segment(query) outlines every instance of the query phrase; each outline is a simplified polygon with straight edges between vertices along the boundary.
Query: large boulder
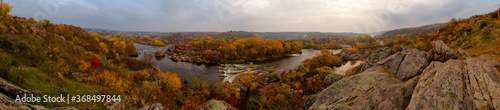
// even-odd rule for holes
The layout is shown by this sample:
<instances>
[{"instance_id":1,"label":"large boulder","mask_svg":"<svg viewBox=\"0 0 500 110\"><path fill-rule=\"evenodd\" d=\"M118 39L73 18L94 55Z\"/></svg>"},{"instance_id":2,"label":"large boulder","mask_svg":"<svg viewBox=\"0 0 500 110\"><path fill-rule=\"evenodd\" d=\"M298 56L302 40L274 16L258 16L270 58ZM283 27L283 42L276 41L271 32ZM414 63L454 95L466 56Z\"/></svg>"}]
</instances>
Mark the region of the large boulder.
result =
<instances>
[{"instance_id":1,"label":"large boulder","mask_svg":"<svg viewBox=\"0 0 500 110\"><path fill-rule=\"evenodd\" d=\"M456 60L449 60L443 63L435 61L430 64L423 72L418 84L415 88L412 98L408 107L407 110L422 109L500 109L500 75L490 63L473 58L469 58L464 61Z\"/></svg>"},{"instance_id":2,"label":"large boulder","mask_svg":"<svg viewBox=\"0 0 500 110\"><path fill-rule=\"evenodd\" d=\"M403 45L402 50L402 51L392 55L387 58L376 63L375 65L377 65L384 68L388 73L393 75L399 79L405 81L417 75L423 71L423 70L428 64L427 55L428 57L429 53L424 51L421 51L417 49L412 49L408 47L406 49Z\"/></svg>"},{"instance_id":3,"label":"large boulder","mask_svg":"<svg viewBox=\"0 0 500 110\"><path fill-rule=\"evenodd\" d=\"M340 80L345 77L344 75L334 74L331 74L327 75L323 81L323 84L326 85L330 85Z\"/></svg>"},{"instance_id":4,"label":"large boulder","mask_svg":"<svg viewBox=\"0 0 500 110\"><path fill-rule=\"evenodd\" d=\"M383 47L383 48L378 49L375 51L367 58L365 62L361 67L359 71L360 72L362 72L366 70L374 65L378 62L390 56L393 52L393 50L387 47Z\"/></svg>"},{"instance_id":5,"label":"large boulder","mask_svg":"<svg viewBox=\"0 0 500 110\"><path fill-rule=\"evenodd\" d=\"M331 85L318 94L315 101L309 109L312 110L335 109L381 109L385 110L396 109L405 109L411 97L412 91L413 93L413 88L416 84L416 77L415 79L404 82L396 78L392 75L388 74L384 68L377 66L375 66L359 74L344 78L341 80Z\"/></svg>"},{"instance_id":6,"label":"large boulder","mask_svg":"<svg viewBox=\"0 0 500 110\"><path fill-rule=\"evenodd\" d=\"M420 73L427 67L428 63L427 57L428 53L426 52L415 49L409 49L406 54L404 58L404 59L399 66L398 71L397 71L395 76L399 79L404 81Z\"/></svg>"},{"instance_id":7,"label":"large boulder","mask_svg":"<svg viewBox=\"0 0 500 110\"><path fill-rule=\"evenodd\" d=\"M473 108L472 100L468 99L467 95L465 91L466 88L463 82L464 80L464 74L462 70L464 66L462 62L458 60L450 60L444 63L438 62L432 62L423 72L419 82L415 88L413 96L407 109L411 110L418 109L424 109L422 110L431 109L458 109L462 110L466 109L468 110Z\"/></svg>"},{"instance_id":8,"label":"large boulder","mask_svg":"<svg viewBox=\"0 0 500 110\"><path fill-rule=\"evenodd\" d=\"M433 46L431 50L430 51L433 56L432 57L434 61L439 61L444 62L450 59L456 59L457 57L454 51L450 48L441 40L438 40L433 42Z\"/></svg>"},{"instance_id":9,"label":"large boulder","mask_svg":"<svg viewBox=\"0 0 500 110\"><path fill-rule=\"evenodd\" d=\"M211 100L209 101L208 101L199 106L199 109L202 110L236 110L236 108L235 108L229 104L223 101L215 100Z\"/></svg>"},{"instance_id":10,"label":"large boulder","mask_svg":"<svg viewBox=\"0 0 500 110\"><path fill-rule=\"evenodd\" d=\"M465 77L466 90L471 97L472 95L472 100L474 104L477 109L500 109L500 75L498 71L490 64L485 61L483 61L474 58L470 58L465 61L466 66L465 67L467 74Z\"/></svg>"},{"instance_id":11,"label":"large boulder","mask_svg":"<svg viewBox=\"0 0 500 110\"><path fill-rule=\"evenodd\" d=\"M398 71L400 65L406 55L407 54L400 52L398 52L394 54L385 59L382 60L376 63L375 65L377 65L384 68L389 74L395 75Z\"/></svg>"}]
</instances>

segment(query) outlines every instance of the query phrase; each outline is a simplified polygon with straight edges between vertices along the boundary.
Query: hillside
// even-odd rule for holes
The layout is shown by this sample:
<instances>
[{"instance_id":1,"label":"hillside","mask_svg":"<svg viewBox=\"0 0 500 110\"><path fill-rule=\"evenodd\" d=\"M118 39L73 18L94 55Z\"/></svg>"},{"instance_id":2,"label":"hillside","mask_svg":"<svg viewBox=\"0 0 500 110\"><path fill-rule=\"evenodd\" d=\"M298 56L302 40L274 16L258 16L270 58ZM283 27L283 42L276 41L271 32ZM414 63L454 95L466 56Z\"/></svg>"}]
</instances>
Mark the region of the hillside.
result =
<instances>
[{"instance_id":1,"label":"hillside","mask_svg":"<svg viewBox=\"0 0 500 110\"><path fill-rule=\"evenodd\" d=\"M455 49L461 48L466 50L468 52L474 54L472 55L481 59L486 59L490 61L500 60L500 53L498 50L500 46L500 10L495 11L487 14L471 16L470 18L466 19L451 19L447 25L446 25L435 39L440 39L444 41L451 47Z\"/></svg>"},{"instance_id":2,"label":"hillside","mask_svg":"<svg viewBox=\"0 0 500 110\"><path fill-rule=\"evenodd\" d=\"M349 33L345 32L345 33L323 32L253 32L255 35L264 39L274 39L293 40L307 39L316 38L326 38L345 37L355 37L366 36L363 34L353 33Z\"/></svg>"},{"instance_id":3,"label":"hillside","mask_svg":"<svg viewBox=\"0 0 500 110\"><path fill-rule=\"evenodd\" d=\"M142 81L146 81L146 78L140 79L132 79L131 75L140 73L143 75L167 79L162 81L150 81L162 84L169 84L177 82L175 87L181 88L180 81L175 74L164 72L160 72L153 70L145 70L149 62L128 57L131 55L136 54L133 41L117 37L112 37L108 38L95 33L86 31L82 28L74 26L61 24L54 24L50 21L46 19L37 21L33 18L16 17L9 14L11 6L6 3L2 3L0 10L0 83L2 86L0 96L0 109L39 109L43 108L64 109L70 109L73 107L80 109L103 109L113 106L118 106L114 103L103 102L87 103L70 103L36 102L27 103L13 102L17 95L29 94L39 97L46 95L55 96L64 95L111 95L118 96L122 102L127 103L127 105L121 104L121 106L129 108L138 108L144 105L159 101L146 101L147 99L137 97L143 93L137 91L142 89ZM137 72L130 71L144 70ZM156 91L164 87L155 89Z\"/></svg>"},{"instance_id":4,"label":"hillside","mask_svg":"<svg viewBox=\"0 0 500 110\"><path fill-rule=\"evenodd\" d=\"M391 30L384 32L380 35L379 36L391 37L395 37L397 35L403 35L416 36L423 33L430 33L438 31L438 30L448 24L444 23L439 23L437 24L432 24L423 26L415 27L406 28L398 29Z\"/></svg>"}]
</instances>

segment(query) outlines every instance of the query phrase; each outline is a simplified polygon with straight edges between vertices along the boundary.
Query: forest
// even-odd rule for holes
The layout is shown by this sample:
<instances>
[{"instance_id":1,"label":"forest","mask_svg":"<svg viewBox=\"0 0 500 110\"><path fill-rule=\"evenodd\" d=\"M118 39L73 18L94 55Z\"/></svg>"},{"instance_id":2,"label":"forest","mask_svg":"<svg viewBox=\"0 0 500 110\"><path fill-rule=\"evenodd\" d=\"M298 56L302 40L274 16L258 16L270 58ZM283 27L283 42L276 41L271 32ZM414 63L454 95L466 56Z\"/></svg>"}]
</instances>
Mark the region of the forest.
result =
<instances>
[{"instance_id":1,"label":"forest","mask_svg":"<svg viewBox=\"0 0 500 110\"><path fill-rule=\"evenodd\" d=\"M242 38L238 39L236 35L231 37L236 37L236 39L229 37L220 37L214 38L210 36L205 37L191 38L188 43L179 43L170 48L169 48L168 52L178 55L184 55L202 59L205 62L227 62L240 63L248 61L263 61L271 59L275 59L280 58L288 54L300 53L303 45L297 42L279 40L265 39L265 40L255 37L250 37Z\"/></svg>"}]
</instances>

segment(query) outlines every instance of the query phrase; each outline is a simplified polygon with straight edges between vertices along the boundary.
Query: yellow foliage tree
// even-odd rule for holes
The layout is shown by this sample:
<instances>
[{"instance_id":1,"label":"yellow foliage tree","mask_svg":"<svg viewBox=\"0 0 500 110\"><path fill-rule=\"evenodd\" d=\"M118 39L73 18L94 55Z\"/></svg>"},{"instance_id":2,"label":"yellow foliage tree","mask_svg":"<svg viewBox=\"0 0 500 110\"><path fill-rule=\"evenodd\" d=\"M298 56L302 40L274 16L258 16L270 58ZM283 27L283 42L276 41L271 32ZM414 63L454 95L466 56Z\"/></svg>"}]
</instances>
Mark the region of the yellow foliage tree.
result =
<instances>
[{"instance_id":1,"label":"yellow foliage tree","mask_svg":"<svg viewBox=\"0 0 500 110\"><path fill-rule=\"evenodd\" d=\"M9 14L11 11L12 6L7 3L3 3L3 1L0 6L0 12L1 16L11 17L10 16L12 15Z\"/></svg>"}]
</instances>

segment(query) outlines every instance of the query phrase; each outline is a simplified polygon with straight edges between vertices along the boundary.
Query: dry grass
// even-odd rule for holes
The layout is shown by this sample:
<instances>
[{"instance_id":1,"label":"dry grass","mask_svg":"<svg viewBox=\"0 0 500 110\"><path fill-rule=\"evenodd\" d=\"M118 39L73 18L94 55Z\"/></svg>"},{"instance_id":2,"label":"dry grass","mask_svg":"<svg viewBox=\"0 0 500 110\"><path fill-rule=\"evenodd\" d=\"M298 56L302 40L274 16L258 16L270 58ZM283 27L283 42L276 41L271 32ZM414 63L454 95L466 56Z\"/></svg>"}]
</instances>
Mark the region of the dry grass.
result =
<instances>
[{"instance_id":1,"label":"dry grass","mask_svg":"<svg viewBox=\"0 0 500 110\"><path fill-rule=\"evenodd\" d=\"M494 36L496 37L496 39L488 43L477 45L471 48L464 50L470 54L477 54L478 56L474 57L480 59L485 60L491 63L494 61L500 61L500 37L498 37L498 33L497 32ZM500 73L500 67L497 67L497 71L499 71Z\"/></svg>"},{"instance_id":2,"label":"dry grass","mask_svg":"<svg viewBox=\"0 0 500 110\"><path fill-rule=\"evenodd\" d=\"M490 42L486 43L481 43L471 48L464 50L470 54L477 54L476 58L487 60L489 61L498 60L500 61L500 34L497 32L496 31L500 29L496 28L498 29L491 29L495 31L494 32L490 33L491 37L491 38L495 38ZM496 25L497 22L500 24L500 21L497 20L497 21L494 21Z\"/></svg>"}]
</instances>

